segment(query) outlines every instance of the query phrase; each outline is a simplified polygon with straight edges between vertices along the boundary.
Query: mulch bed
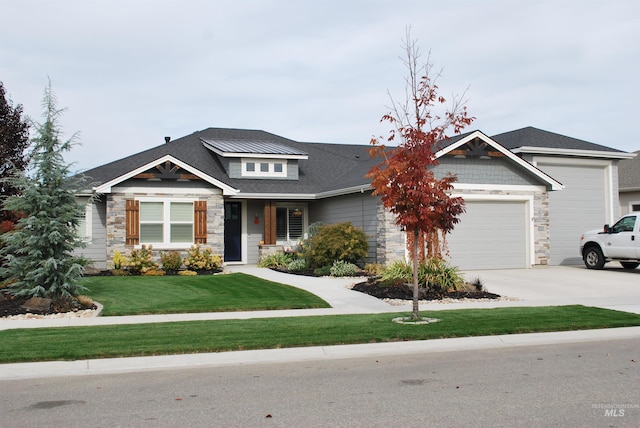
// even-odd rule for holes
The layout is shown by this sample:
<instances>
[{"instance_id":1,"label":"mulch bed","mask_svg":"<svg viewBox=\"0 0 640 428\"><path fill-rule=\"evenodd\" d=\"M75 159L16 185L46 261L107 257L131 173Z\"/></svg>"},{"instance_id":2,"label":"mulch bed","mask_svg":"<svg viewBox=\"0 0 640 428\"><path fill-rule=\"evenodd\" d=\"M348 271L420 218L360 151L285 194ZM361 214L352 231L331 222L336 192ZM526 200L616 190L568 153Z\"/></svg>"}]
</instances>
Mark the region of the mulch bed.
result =
<instances>
[{"instance_id":1,"label":"mulch bed","mask_svg":"<svg viewBox=\"0 0 640 428\"><path fill-rule=\"evenodd\" d=\"M27 309L22 307L26 300L27 299L21 298L16 298L5 293L0 293L0 317L24 314L29 313Z\"/></svg>"},{"instance_id":2,"label":"mulch bed","mask_svg":"<svg viewBox=\"0 0 640 428\"><path fill-rule=\"evenodd\" d=\"M359 283L352 287L352 290L358 291L380 299L394 299L413 300L413 284L383 284L375 280L371 280L365 282ZM468 286L465 290L444 292L437 292L429 289L421 288L419 294L419 300L426 300L461 299L497 299L502 296L484 291L477 291Z\"/></svg>"}]
</instances>

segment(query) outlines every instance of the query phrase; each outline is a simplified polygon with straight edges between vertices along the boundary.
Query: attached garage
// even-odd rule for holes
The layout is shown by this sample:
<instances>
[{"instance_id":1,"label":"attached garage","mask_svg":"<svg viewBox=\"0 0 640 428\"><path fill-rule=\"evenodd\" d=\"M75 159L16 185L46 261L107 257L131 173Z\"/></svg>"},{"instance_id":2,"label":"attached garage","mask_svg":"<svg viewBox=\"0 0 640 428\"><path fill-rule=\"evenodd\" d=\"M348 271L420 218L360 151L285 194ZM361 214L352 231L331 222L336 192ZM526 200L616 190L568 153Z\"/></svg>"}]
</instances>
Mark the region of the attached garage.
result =
<instances>
[{"instance_id":1,"label":"attached garage","mask_svg":"<svg viewBox=\"0 0 640 428\"><path fill-rule=\"evenodd\" d=\"M549 197L550 232L550 265L565 265L582 264L581 258L578 253L580 236L584 231L598 228L607 222L607 211L611 208L602 195L611 195L607 185L608 166L597 162L593 162L585 164L571 163L547 163L541 161L536 165L545 172L559 181L565 186L561 192L550 192Z\"/></svg>"},{"instance_id":2,"label":"attached garage","mask_svg":"<svg viewBox=\"0 0 640 428\"><path fill-rule=\"evenodd\" d=\"M466 211L452 233L447 239L450 254L451 264L463 270L516 268L526 268L530 266L530 228L526 220L532 218L529 213L531 200L527 199L494 199L482 200L466 199Z\"/></svg>"}]
</instances>

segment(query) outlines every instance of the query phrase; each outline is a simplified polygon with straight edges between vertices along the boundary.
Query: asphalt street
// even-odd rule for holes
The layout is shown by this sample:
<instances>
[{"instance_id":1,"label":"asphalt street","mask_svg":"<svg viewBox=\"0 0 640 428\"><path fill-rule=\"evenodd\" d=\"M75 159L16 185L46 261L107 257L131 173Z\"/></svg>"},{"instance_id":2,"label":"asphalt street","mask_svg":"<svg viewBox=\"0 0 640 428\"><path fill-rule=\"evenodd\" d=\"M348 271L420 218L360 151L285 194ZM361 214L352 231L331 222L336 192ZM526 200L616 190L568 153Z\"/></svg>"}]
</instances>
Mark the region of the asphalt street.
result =
<instances>
[{"instance_id":1,"label":"asphalt street","mask_svg":"<svg viewBox=\"0 0 640 428\"><path fill-rule=\"evenodd\" d=\"M135 373L0 381L0 427L66 426L135 427L247 427L386 427L390 426L541 427L595 427L599 426L638 427L640 423L640 338L579 343L412 354L282 363L254 364L139 372Z\"/></svg>"}]
</instances>

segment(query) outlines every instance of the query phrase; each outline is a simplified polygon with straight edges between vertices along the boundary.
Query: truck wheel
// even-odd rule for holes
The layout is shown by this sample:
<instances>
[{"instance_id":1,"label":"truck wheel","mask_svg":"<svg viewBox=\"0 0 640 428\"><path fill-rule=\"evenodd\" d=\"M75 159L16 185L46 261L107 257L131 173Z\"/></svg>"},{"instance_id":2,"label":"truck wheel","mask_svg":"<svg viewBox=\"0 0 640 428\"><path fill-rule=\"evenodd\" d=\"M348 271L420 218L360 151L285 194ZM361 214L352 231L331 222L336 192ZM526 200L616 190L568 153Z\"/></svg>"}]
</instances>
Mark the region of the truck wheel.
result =
<instances>
[{"instance_id":1,"label":"truck wheel","mask_svg":"<svg viewBox=\"0 0 640 428\"><path fill-rule=\"evenodd\" d=\"M634 269L640 265L640 263L634 262L620 262L621 265L626 269Z\"/></svg>"},{"instance_id":2,"label":"truck wheel","mask_svg":"<svg viewBox=\"0 0 640 428\"><path fill-rule=\"evenodd\" d=\"M584 253L583 258L585 265L589 269L600 269L604 268L605 260L601 250L595 246L591 246L586 249Z\"/></svg>"}]
</instances>

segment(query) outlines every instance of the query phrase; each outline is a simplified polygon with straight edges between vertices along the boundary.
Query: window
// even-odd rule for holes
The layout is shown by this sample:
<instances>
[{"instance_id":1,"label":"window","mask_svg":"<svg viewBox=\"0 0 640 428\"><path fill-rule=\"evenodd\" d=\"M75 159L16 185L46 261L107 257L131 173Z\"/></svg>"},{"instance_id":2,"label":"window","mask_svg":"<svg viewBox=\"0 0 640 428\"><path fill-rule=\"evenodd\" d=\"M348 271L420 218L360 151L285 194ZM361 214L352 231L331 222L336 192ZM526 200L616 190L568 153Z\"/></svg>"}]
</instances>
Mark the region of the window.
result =
<instances>
[{"instance_id":1,"label":"window","mask_svg":"<svg viewBox=\"0 0 640 428\"><path fill-rule=\"evenodd\" d=\"M286 160L276 159L278 160L270 159L242 159L241 163L242 165L242 176L255 177L287 177L286 166Z\"/></svg>"},{"instance_id":2,"label":"window","mask_svg":"<svg viewBox=\"0 0 640 428\"><path fill-rule=\"evenodd\" d=\"M171 244L176 243L194 243L194 207L193 202L161 201L155 202L150 202L140 201L140 242L152 244L157 243Z\"/></svg>"},{"instance_id":3,"label":"window","mask_svg":"<svg viewBox=\"0 0 640 428\"><path fill-rule=\"evenodd\" d=\"M81 218L80 216L78 223L77 228L79 238L86 242L91 242L92 236L92 226L92 204L86 201L83 208L84 214Z\"/></svg>"},{"instance_id":4,"label":"window","mask_svg":"<svg viewBox=\"0 0 640 428\"><path fill-rule=\"evenodd\" d=\"M614 225L612 229L614 233L625 232L633 232L636 219L636 216L629 216L621 219Z\"/></svg>"},{"instance_id":5,"label":"window","mask_svg":"<svg viewBox=\"0 0 640 428\"><path fill-rule=\"evenodd\" d=\"M303 221L303 212L301 208L289 207L276 207L276 241L290 241L295 242L300 241L303 237L304 222Z\"/></svg>"}]
</instances>

